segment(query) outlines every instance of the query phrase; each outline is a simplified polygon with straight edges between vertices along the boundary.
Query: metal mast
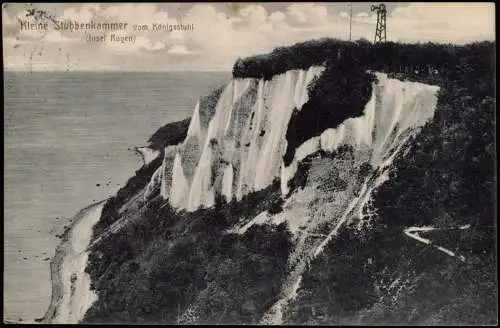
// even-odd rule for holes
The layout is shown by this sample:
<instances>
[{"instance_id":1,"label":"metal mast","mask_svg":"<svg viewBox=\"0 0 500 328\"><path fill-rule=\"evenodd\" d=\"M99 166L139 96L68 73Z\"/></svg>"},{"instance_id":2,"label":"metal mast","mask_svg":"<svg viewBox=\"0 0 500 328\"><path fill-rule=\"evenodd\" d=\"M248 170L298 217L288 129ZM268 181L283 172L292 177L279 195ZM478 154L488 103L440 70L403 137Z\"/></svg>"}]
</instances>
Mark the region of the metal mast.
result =
<instances>
[{"instance_id":1,"label":"metal mast","mask_svg":"<svg viewBox=\"0 0 500 328\"><path fill-rule=\"evenodd\" d=\"M376 11L377 13L377 22L374 43L386 41L386 14L387 12L385 4L381 4L377 6L373 5L371 7L371 11Z\"/></svg>"},{"instance_id":2,"label":"metal mast","mask_svg":"<svg viewBox=\"0 0 500 328\"><path fill-rule=\"evenodd\" d=\"M352 23L352 6L351 2L348 3L349 13L350 13L349 16L349 42L351 39Z\"/></svg>"}]
</instances>

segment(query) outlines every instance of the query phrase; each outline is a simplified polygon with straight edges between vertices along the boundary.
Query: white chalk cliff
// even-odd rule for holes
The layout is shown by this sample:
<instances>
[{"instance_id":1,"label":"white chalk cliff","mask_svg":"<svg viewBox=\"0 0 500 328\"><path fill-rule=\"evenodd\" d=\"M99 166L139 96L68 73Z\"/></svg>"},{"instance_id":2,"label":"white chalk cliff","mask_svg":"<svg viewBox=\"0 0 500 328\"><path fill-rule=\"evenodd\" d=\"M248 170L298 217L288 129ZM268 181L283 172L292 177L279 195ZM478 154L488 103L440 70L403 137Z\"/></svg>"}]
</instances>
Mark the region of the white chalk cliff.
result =
<instances>
[{"instance_id":1,"label":"white chalk cliff","mask_svg":"<svg viewBox=\"0 0 500 328\"><path fill-rule=\"evenodd\" d=\"M162 197L168 200L173 207L190 211L213 205L218 194L228 201L233 199L240 200L248 193L266 188L277 178L281 179L282 194L286 195L288 191L288 181L294 176L299 161L318 150L332 152L342 145L347 144L371 150L370 164L375 167L387 166L415 129L424 125L433 115L437 99L436 94L438 87L412 82L404 82L389 78L384 73L375 73L378 81L374 82L371 99L366 105L362 116L345 120L338 127L328 129L300 145L296 150L294 160L286 167L282 160L286 149L286 131L294 108L300 110L308 100L308 87L325 69L321 66L313 66L307 70L291 70L267 80L251 78L236 78L226 85L214 109L200 108L200 103L196 105L185 140L179 145L166 147L162 165L153 176L148 189L147 196L155 189L160 188Z\"/></svg>"}]
</instances>

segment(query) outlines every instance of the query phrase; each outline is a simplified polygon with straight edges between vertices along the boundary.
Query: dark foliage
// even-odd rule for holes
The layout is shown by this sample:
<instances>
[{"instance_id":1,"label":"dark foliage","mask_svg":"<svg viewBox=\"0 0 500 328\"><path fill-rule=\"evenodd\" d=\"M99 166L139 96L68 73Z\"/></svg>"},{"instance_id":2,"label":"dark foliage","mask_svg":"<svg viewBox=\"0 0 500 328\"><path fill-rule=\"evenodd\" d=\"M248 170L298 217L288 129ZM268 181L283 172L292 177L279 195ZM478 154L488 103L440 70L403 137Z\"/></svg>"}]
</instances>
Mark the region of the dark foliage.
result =
<instances>
[{"instance_id":1,"label":"dark foliage","mask_svg":"<svg viewBox=\"0 0 500 328\"><path fill-rule=\"evenodd\" d=\"M136 171L134 176L128 180L125 186L118 191L116 196L109 199L103 209L100 220L94 227L94 236L98 235L117 219L118 215L118 211L131 197L135 195L148 184L152 175L161 164L164 154L164 147L178 144L185 139L189 126L191 117L181 121L169 123L159 129L152 135L148 141L151 148L160 151L160 155L148 165L142 167ZM224 87L219 87L210 94L200 99L200 118L203 124L208 125L208 120L214 115L216 104Z\"/></svg>"},{"instance_id":2,"label":"dark foliage","mask_svg":"<svg viewBox=\"0 0 500 328\"><path fill-rule=\"evenodd\" d=\"M228 234L223 231L241 220L250 219L279 202L279 180L275 180L270 187L246 196L239 202L220 202L214 208L204 209L189 213L175 211L158 197L147 203L136 215L141 218L96 247L90 256L87 270L91 276L93 284L99 295L99 299L88 312L84 321L88 323L176 323L179 315L184 312L189 304L195 303L199 317L196 323L256 323L270 304L276 301L286 269L286 263L291 244L286 225L274 226L265 225L252 227L244 235Z\"/></svg>"},{"instance_id":3,"label":"dark foliage","mask_svg":"<svg viewBox=\"0 0 500 328\"><path fill-rule=\"evenodd\" d=\"M494 58L483 55L486 53L494 54L495 44L491 42L479 42L463 46L447 44L436 44L431 42L420 44L407 44L388 42L373 44L367 41L361 40L355 42L345 41L329 38L323 38L299 43L289 47L278 47L268 54L253 56L242 59L238 59L233 67L233 77L238 78L248 77L270 79L275 75L280 74L292 69L307 69L314 65L322 65L328 62L332 64L338 64L347 58L366 69L388 72L394 74L403 74L403 78L438 76L448 79L456 79L456 74L470 74L470 77L479 76L492 71L488 71L494 64ZM458 73L456 69L464 60L477 62L472 69ZM470 79L468 84L473 83L474 79ZM467 55L466 59L463 55Z\"/></svg>"},{"instance_id":4,"label":"dark foliage","mask_svg":"<svg viewBox=\"0 0 500 328\"><path fill-rule=\"evenodd\" d=\"M135 195L148 184L153 174L161 165L163 160L164 148L169 145L174 145L183 141L186 135L189 126L190 118L181 121L167 124L156 131L150 138L150 147L160 151L160 155L150 163L141 167L135 171L135 175L128 180L124 187L120 188L116 195L108 200L104 206L100 219L93 229L94 236L98 236L118 218L118 211L131 197Z\"/></svg>"},{"instance_id":5,"label":"dark foliage","mask_svg":"<svg viewBox=\"0 0 500 328\"><path fill-rule=\"evenodd\" d=\"M304 105L301 111L294 111L287 130L287 138L288 144L284 159L286 166L292 161L296 147L309 138L318 135L327 128L335 127L347 118L362 115L364 106L370 97L372 77L366 70L374 70L387 72L396 77L423 81L432 84L461 80L461 88L473 87L477 90L484 90L480 97L484 97L486 92L493 90L493 78L483 79L484 74L492 74L494 67L494 58L488 54L494 54L494 44L487 42L476 43L466 46L459 46L429 43L423 44L402 44L391 42L372 44L365 41L349 42L326 38L296 44L290 47L277 48L267 55L260 55L237 60L233 68L233 76L271 79L274 75L283 73L291 69L306 69L313 65L326 65L326 70L319 79L309 90L309 102ZM475 88L475 80L485 84L483 87Z\"/></svg>"},{"instance_id":6,"label":"dark foliage","mask_svg":"<svg viewBox=\"0 0 500 328\"><path fill-rule=\"evenodd\" d=\"M272 203L271 204L270 208L268 210L269 214L271 214L271 215L279 213L283 211L283 209L282 207L284 203L284 199L280 198L278 199Z\"/></svg>"},{"instance_id":7,"label":"dark foliage","mask_svg":"<svg viewBox=\"0 0 500 328\"><path fill-rule=\"evenodd\" d=\"M494 43L477 43L461 47L438 45L394 45L389 43L374 46L374 54L383 50L404 57L388 56L392 60L372 67L378 70L394 70L393 76L441 86L435 116L410 143L407 153L396 158L391 178L374 194L374 206L379 214L374 229L360 237L346 226L312 265L304 277L299 295L290 307L287 316L288 323L331 324L431 324L495 324L497 316L496 298L497 294L495 232L495 151L494 130L495 126L494 99ZM401 232L405 227L426 225L447 228L460 226L471 223L472 229L428 233L426 237L436 244L450 249L466 257L464 262L409 238ZM414 70L425 70L426 64L438 69L438 74L415 74ZM363 165L361 175L370 174L370 165ZM398 58L407 58L404 66L398 66Z\"/></svg>"},{"instance_id":8,"label":"dark foliage","mask_svg":"<svg viewBox=\"0 0 500 328\"><path fill-rule=\"evenodd\" d=\"M460 51L461 57L456 59L459 64L449 70L447 75L435 80L441 87L434 119L425 126L412 142L407 157L399 156L395 162L396 169L390 180L379 189L375 197L375 205L379 210L380 215L392 226L400 226L412 224L436 224L448 217L447 225L473 224L478 233L485 234L485 239L478 240L479 244L475 248L490 251L494 244L495 210L495 145L494 134L495 126L494 91L493 87L494 79L494 53L489 42L462 47ZM420 82L428 82L423 77Z\"/></svg>"},{"instance_id":9,"label":"dark foliage","mask_svg":"<svg viewBox=\"0 0 500 328\"><path fill-rule=\"evenodd\" d=\"M233 67L233 77L238 78L242 78L246 77L270 79L275 75L284 73L289 70L294 69L307 69L312 66L324 64L325 60L337 57L338 50L343 47L349 47L356 49L355 47L351 47L351 43L333 39L321 39L298 43L289 47L278 47L268 54L254 56L243 59L238 59Z\"/></svg>"},{"instance_id":10,"label":"dark foliage","mask_svg":"<svg viewBox=\"0 0 500 328\"><path fill-rule=\"evenodd\" d=\"M372 74L366 72L363 66L356 62L354 58L343 56L342 59L334 63L327 62L325 70L309 90L309 101L302 106L300 111L294 110L286 131L287 148L284 157L284 165L289 165L293 159L295 149L308 139L319 135L328 128L334 128L350 117L362 116L365 105L370 100L372 89L372 83L376 77Z\"/></svg>"},{"instance_id":11,"label":"dark foliage","mask_svg":"<svg viewBox=\"0 0 500 328\"><path fill-rule=\"evenodd\" d=\"M346 118L360 115L369 95L372 76L365 73L366 69L390 72L392 76L441 86L435 117L410 144L407 154L396 159L390 180L379 189L374 198L374 205L379 215L372 231L361 236L345 226L320 256L313 261L303 279L299 293L284 315L288 323L345 324L478 324L495 323L497 313L496 304L495 196L494 89L494 43L477 43L465 46L422 44L409 45L392 43L343 42L327 39L277 49L270 55L254 57L236 62L233 72L234 77L252 77L269 79L274 75L296 68L306 69L312 65L325 64L328 70L309 88L310 100L301 111L293 115L287 134L288 147L293 149L302 142L329 127L334 127ZM256 323L277 297L286 269L286 261L292 244L285 226L253 226L243 235L228 234L225 230L237 223L243 224L265 209L274 214L281 211L282 201L277 180L267 189L246 196L240 202L218 199L215 207L189 213L177 212L157 197L132 214L140 218L98 246L90 255L88 270L99 299L86 314L85 323L176 323L178 316L191 305L197 315L196 323L218 324L231 323ZM455 232L431 234L428 238L465 256L465 263L403 235L402 228L411 225L457 226L472 223L472 229ZM148 182L154 170L143 167L119 194L107 203L98 230L116 220L118 208ZM291 183L292 189L303 187L307 180L308 163L306 158ZM361 166L360 178L372 174L372 167L367 162ZM285 160L290 161L294 152L287 149Z\"/></svg>"},{"instance_id":12,"label":"dark foliage","mask_svg":"<svg viewBox=\"0 0 500 328\"><path fill-rule=\"evenodd\" d=\"M150 143L149 147L153 149L163 151L164 148L169 145L174 145L179 143L183 141L187 133L189 126L190 122L190 118L180 121L167 124L159 129L152 135L148 141Z\"/></svg>"},{"instance_id":13,"label":"dark foliage","mask_svg":"<svg viewBox=\"0 0 500 328\"><path fill-rule=\"evenodd\" d=\"M289 194L285 196L288 197L296 190L300 188L304 188L305 185L307 181L308 175L308 171L310 166L308 162L306 161L302 161L297 164L297 169L294 176L288 181L287 185L289 189Z\"/></svg>"},{"instance_id":14,"label":"dark foliage","mask_svg":"<svg viewBox=\"0 0 500 328\"><path fill-rule=\"evenodd\" d=\"M493 324L496 319L496 272L493 253L481 256L471 255L464 263L455 258L447 256L433 248L405 237L398 228L372 230L367 238L356 237L349 228L341 229L333 242L329 244L322 254L312 262L308 271L304 274L299 295L290 305L285 315L286 322L297 324L335 324L380 325ZM469 231L455 232L454 239L464 243L474 238L474 233ZM446 245L441 235L433 235L431 240L437 244Z\"/></svg>"},{"instance_id":15,"label":"dark foliage","mask_svg":"<svg viewBox=\"0 0 500 328\"><path fill-rule=\"evenodd\" d=\"M98 236L118 218L118 211L129 199L142 189L147 186L155 170L162 165L163 156L160 156L147 165L144 165L135 172L135 175L128 180L124 187L120 188L115 196L110 198L105 204L102 211L101 217L93 228L93 235Z\"/></svg>"}]
</instances>

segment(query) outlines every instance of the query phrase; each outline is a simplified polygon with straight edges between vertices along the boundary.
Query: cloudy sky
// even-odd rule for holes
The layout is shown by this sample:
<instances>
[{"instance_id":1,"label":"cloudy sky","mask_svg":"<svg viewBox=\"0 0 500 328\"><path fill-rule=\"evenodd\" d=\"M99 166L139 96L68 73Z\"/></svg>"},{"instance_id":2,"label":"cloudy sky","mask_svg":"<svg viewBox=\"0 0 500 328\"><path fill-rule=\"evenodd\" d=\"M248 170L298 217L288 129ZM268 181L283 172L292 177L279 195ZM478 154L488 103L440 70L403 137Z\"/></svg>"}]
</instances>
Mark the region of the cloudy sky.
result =
<instances>
[{"instance_id":1,"label":"cloudy sky","mask_svg":"<svg viewBox=\"0 0 500 328\"><path fill-rule=\"evenodd\" d=\"M301 41L324 37L347 39L349 35L348 3L207 3L121 4L75 4L2 4L4 70L127 70L132 71L167 70L230 70L236 58L267 52L278 46L286 46ZM494 3L413 3L403 2L399 3L387 3L387 40L404 42L424 42L429 41L461 44L481 40L494 40ZM85 42L83 32L56 31L50 22L46 31L31 31L21 30L19 19L26 20L26 10L33 7L45 11L60 21L70 20L82 23L91 22L119 22L128 23L128 29L114 34L135 36L135 42L123 44L109 42L109 34L105 42ZM353 3L352 38L373 40L377 15L370 11L371 2ZM152 23L177 24L194 24L193 31L151 31ZM149 31L135 31L133 25L149 25ZM100 36L100 30L91 33Z\"/></svg>"}]
</instances>

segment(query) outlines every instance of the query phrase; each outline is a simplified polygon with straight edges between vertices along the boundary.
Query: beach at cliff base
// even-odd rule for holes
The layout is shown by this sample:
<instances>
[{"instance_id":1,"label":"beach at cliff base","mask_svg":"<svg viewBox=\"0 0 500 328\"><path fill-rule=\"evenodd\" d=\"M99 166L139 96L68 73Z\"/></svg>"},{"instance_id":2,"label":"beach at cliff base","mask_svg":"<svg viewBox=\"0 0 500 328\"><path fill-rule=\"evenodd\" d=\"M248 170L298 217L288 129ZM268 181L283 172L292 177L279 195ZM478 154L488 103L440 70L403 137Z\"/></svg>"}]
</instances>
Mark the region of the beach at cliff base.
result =
<instances>
[{"instance_id":1,"label":"beach at cliff base","mask_svg":"<svg viewBox=\"0 0 500 328\"><path fill-rule=\"evenodd\" d=\"M85 271L87 265L89 253L87 249L92 237L93 227L99 219L106 200L93 204L83 209L75 215L72 226L63 235L61 244L57 247L55 255L50 264L52 284L52 296L50 305L44 317L35 321L43 323L75 324L82 320L86 312L97 299L97 295L90 289L90 277Z\"/></svg>"}]
</instances>

